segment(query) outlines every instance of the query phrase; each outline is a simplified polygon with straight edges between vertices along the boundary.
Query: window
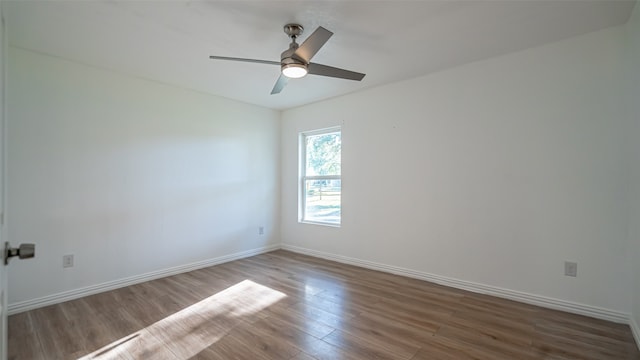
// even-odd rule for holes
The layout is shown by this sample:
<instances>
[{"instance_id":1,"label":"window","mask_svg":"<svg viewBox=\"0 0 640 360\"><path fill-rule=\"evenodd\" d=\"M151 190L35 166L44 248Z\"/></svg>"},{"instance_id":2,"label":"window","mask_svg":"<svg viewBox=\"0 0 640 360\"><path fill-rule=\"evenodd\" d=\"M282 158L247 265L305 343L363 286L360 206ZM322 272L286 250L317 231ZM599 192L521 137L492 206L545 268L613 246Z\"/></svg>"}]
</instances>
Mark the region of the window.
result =
<instances>
[{"instance_id":1,"label":"window","mask_svg":"<svg viewBox=\"0 0 640 360\"><path fill-rule=\"evenodd\" d=\"M299 220L303 222L339 226L341 222L341 132L339 127L309 132L300 134L300 201Z\"/></svg>"}]
</instances>

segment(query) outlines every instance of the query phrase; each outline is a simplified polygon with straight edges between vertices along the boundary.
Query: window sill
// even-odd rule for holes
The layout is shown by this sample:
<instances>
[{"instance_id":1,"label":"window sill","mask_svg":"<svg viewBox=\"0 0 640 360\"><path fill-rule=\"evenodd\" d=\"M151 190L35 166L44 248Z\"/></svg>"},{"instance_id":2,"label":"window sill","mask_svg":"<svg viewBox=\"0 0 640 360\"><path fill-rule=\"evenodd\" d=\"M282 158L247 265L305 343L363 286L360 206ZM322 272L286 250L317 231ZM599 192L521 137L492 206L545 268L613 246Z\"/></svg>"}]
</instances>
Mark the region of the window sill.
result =
<instances>
[{"instance_id":1,"label":"window sill","mask_svg":"<svg viewBox=\"0 0 640 360\"><path fill-rule=\"evenodd\" d=\"M341 226L341 224L329 223L324 222L320 222L304 220L303 221L299 221L300 224L304 224L315 225L330 227L336 228L340 228Z\"/></svg>"}]
</instances>

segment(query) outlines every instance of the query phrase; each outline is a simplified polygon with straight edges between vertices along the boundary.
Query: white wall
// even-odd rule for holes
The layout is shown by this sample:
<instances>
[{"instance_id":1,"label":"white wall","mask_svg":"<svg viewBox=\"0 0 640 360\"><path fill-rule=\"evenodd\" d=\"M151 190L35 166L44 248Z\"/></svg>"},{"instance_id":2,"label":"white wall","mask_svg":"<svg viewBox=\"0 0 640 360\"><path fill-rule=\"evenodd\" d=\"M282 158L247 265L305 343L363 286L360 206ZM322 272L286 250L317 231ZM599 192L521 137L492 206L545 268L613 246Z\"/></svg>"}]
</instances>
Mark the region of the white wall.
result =
<instances>
[{"instance_id":1,"label":"white wall","mask_svg":"<svg viewBox=\"0 0 640 360\"><path fill-rule=\"evenodd\" d=\"M631 18L626 26L627 34L627 80L627 93L630 127L628 133L628 143L630 147L630 153L629 162L631 167L630 188L630 195L629 240L632 248L630 261L633 265L633 281L631 285L633 289L632 320L632 325L637 342L640 347L640 260L640 215L640 100L640 6L637 2Z\"/></svg>"},{"instance_id":2,"label":"white wall","mask_svg":"<svg viewBox=\"0 0 640 360\"><path fill-rule=\"evenodd\" d=\"M36 242L36 259L12 262L10 272L10 302L14 303L150 272L279 244L279 112L181 89L10 47L8 108L9 238L13 243ZM75 254L75 268L62 269L63 254ZM265 226L265 235L258 236L258 226Z\"/></svg>"},{"instance_id":3,"label":"white wall","mask_svg":"<svg viewBox=\"0 0 640 360\"><path fill-rule=\"evenodd\" d=\"M618 27L483 61L423 77L285 111L282 126L282 244L373 262L593 306L629 314L631 273L626 235L626 165L624 161L624 113L620 85L624 29ZM335 125L343 125L343 216L341 229L297 223L297 132ZM578 278L564 277L563 260L578 261Z\"/></svg>"}]
</instances>

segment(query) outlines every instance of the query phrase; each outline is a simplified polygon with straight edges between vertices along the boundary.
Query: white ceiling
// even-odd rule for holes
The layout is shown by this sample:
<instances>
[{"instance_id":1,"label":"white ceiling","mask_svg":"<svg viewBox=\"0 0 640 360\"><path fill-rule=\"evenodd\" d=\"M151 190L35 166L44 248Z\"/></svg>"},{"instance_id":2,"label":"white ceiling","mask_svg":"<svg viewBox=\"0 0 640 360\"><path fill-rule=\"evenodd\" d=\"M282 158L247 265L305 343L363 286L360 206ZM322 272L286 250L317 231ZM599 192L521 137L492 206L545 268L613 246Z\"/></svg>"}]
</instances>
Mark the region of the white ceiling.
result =
<instances>
[{"instance_id":1,"label":"white ceiling","mask_svg":"<svg viewBox=\"0 0 640 360\"><path fill-rule=\"evenodd\" d=\"M3 1L11 45L81 62L144 78L276 109L289 108L379 85L406 79L510 52L625 23L631 14L636 0L582 1L578 0L434 1L86 1ZM359 82L315 76L294 80L278 95L269 94L279 74L278 66L210 60L209 55L252 58L279 61L280 53L288 47L289 40L282 30L283 25L291 22L299 23L306 28L301 41L320 25L336 33L313 58L314 62L366 73L364 80Z\"/></svg>"}]
</instances>

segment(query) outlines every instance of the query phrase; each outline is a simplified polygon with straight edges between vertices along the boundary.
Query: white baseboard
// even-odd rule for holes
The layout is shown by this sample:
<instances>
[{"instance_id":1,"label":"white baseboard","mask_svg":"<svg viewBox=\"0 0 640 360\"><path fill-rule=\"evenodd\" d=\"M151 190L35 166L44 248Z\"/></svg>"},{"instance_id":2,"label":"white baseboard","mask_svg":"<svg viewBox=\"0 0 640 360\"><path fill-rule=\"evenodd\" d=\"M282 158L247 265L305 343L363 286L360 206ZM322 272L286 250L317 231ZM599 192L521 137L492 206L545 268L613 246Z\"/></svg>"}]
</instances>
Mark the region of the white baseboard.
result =
<instances>
[{"instance_id":1,"label":"white baseboard","mask_svg":"<svg viewBox=\"0 0 640 360\"><path fill-rule=\"evenodd\" d=\"M629 324L633 335L637 346L639 350L640 348L640 327L633 316L630 319Z\"/></svg>"},{"instance_id":2,"label":"white baseboard","mask_svg":"<svg viewBox=\"0 0 640 360\"><path fill-rule=\"evenodd\" d=\"M621 312L563 300L511 290L493 286L441 276L399 267L328 253L290 245L282 244L281 249L347 264L423 280L451 287L498 297L543 307L620 323L629 324L631 319L629 314ZM638 344L640 344L638 340L639 330L636 325L634 332Z\"/></svg>"},{"instance_id":3,"label":"white baseboard","mask_svg":"<svg viewBox=\"0 0 640 360\"><path fill-rule=\"evenodd\" d=\"M268 252L279 249L280 245L272 245L231 254L166 269L160 270L94 285L37 298L10 304L7 309L9 315L63 302L131 285L160 278L191 271L232 261Z\"/></svg>"}]
</instances>

